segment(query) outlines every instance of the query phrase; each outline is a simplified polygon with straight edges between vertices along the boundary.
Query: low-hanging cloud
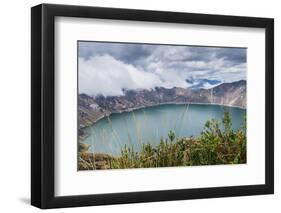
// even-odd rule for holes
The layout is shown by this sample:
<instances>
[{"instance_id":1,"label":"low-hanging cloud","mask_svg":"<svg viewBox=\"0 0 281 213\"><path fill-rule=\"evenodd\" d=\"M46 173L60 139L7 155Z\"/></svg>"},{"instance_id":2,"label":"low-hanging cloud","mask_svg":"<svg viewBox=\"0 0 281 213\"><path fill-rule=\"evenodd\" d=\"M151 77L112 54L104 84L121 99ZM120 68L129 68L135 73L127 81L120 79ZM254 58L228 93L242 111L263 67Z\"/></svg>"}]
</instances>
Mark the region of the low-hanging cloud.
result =
<instances>
[{"instance_id":1,"label":"low-hanging cloud","mask_svg":"<svg viewBox=\"0 0 281 213\"><path fill-rule=\"evenodd\" d=\"M189 46L161 45L125 43L99 42L79 42L79 93L85 93L89 95L119 96L124 94L124 90L151 89L158 87L172 88L173 87L188 87L192 86L189 82L197 82L203 79L216 80L220 82L231 82L246 79L247 62L246 53L246 48L227 48L211 47Z\"/></svg>"},{"instance_id":2,"label":"low-hanging cloud","mask_svg":"<svg viewBox=\"0 0 281 213\"><path fill-rule=\"evenodd\" d=\"M103 55L101 56L95 56L88 59L79 58L79 93L85 93L94 96L98 95L111 96L119 96L124 94L124 90L150 89L154 89L155 87L160 86L170 88L175 86L184 87L189 86L185 80L174 75L170 76L167 72L166 75L159 75L155 73L145 71L135 67L134 66L115 59L115 58L109 55Z\"/></svg>"}]
</instances>

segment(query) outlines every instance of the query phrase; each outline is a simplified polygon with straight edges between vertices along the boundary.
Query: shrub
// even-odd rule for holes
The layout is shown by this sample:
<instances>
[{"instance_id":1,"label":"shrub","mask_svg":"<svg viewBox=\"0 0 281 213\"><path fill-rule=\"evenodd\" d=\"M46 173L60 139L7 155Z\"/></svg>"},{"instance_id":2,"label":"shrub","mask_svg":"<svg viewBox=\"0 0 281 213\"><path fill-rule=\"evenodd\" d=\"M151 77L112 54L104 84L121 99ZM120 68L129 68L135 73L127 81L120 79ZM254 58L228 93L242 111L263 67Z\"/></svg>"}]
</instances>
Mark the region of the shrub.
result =
<instances>
[{"instance_id":1,"label":"shrub","mask_svg":"<svg viewBox=\"0 0 281 213\"><path fill-rule=\"evenodd\" d=\"M121 155L117 157L107 156L106 160L102 160L106 165L99 167L102 168L109 168L113 169L124 168L140 168L159 167L182 166L207 165L230 164L237 164L246 163L246 120L239 130L233 132L230 112L225 109L223 117L221 121L213 119L206 122L202 132L197 138L189 137L182 137L184 138L177 137L175 132L169 131L165 140L162 137L158 145L154 146L149 143L142 144L140 151L135 151L132 145L125 145L121 150ZM92 159L95 163L98 159ZM88 169L95 169L92 167Z\"/></svg>"}]
</instances>

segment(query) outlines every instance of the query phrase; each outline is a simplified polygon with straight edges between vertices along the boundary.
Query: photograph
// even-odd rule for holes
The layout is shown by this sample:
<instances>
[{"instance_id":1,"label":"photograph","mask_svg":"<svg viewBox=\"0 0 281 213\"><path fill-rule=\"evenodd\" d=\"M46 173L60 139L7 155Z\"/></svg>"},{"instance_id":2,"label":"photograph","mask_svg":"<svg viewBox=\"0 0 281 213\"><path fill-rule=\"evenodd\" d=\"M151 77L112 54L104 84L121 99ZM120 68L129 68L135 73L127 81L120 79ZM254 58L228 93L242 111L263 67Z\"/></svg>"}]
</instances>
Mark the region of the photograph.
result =
<instances>
[{"instance_id":1,"label":"photograph","mask_svg":"<svg viewBox=\"0 0 281 213\"><path fill-rule=\"evenodd\" d=\"M77 45L77 74L78 78L77 111L77 163L78 171L93 170L145 168L242 164L247 164L247 47L229 47L190 45L166 44L90 41L78 40Z\"/></svg>"},{"instance_id":2,"label":"photograph","mask_svg":"<svg viewBox=\"0 0 281 213\"><path fill-rule=\"evenodd\" d=\"M31 48L30 75L26 75L30 83L30 146L31 150L30 170L21 167L23 172L30 171L30 199L31 205L44 209L123 204L154 202L172 201L202 199L216 198L274 194L274 68L274 19L272 10L264 17L255 11L252 4L248 4L247 13L227 11L223 14L211 3L202 5L206 10L176 9L172 7L160 8L161 4L150 2L147 8L87 5L41 4L33 5L30 12L31 22L30 42ZM245 211L245 205L231 205L231 199L225 199L222 210L231 208L234 212ZM252 211L258 198L240 197L236 202L248 203L246 210ZM6 94L18 103L2 105L18 107L21 101L6 89ZM200 205L205 213L211 209L211 205ZM13 80L23 81L12 72ZM277 206L266 203L262 209ZM10 87L16 85L13 81L6 81ZM221 2L227 9L230 3ZM12 123L11 114L6 113ZM193 208L198 210L197 201ZM6 127L14 127L6 122ZM14 65L23 63L8 63ZM15 134L5 134L9 137ZM267 197L272 200L273 195Z\"/></svg>"}]
</instances>

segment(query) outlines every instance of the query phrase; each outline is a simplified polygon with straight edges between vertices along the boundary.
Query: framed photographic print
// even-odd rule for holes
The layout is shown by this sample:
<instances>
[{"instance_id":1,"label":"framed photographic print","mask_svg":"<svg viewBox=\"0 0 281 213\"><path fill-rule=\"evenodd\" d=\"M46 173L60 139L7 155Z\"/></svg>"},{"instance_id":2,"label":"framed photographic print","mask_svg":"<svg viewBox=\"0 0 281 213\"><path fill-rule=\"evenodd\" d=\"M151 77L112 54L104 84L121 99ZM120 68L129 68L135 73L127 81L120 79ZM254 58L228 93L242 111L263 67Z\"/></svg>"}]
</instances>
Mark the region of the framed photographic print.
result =
<instances>
[{"instance_id":1,"label":"framed photographic print","mask_svg":"<svg viewBox=\"0 0 281 213\"><path fill-rule=\"evenodd\" d=\"M52 208L97 205L159 201L267 194L273 194L274 188L274 20L269 18L246 17L108 8L43 4L31 8L31 18L32 60L31 67L32 111L31 204L41 208Z\"/></svg>"}]
</instances>

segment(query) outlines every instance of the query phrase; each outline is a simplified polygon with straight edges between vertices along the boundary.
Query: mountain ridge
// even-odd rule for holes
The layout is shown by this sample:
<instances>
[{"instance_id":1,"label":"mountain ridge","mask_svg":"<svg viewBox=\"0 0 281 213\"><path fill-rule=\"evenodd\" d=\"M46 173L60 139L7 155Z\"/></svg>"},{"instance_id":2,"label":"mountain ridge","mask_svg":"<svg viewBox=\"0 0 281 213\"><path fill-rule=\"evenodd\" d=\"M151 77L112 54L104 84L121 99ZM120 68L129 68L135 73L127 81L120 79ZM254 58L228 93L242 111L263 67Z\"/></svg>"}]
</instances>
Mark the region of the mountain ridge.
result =
<instances>
[{"instance_id":1,"label":"mountain ridge","mask_svg":"<svg viewBox=\"0 0 281 213\"><path fill-rule=\"evenodd\" d=\"M168 88L158 87L152 90L130 90L124 91L124 96L106 96L108 97L100 96L92 97L85 94L78 94L78 116L80 128L91 125L100 119L113 113L119 113L131 111L138 109L167 103L184 104L192 103L209 104L215 104L233 106L244 108L246 108L246 81L244 80L228 83L223 83L210 89L198 89L174 87L169 89Z\"/></svg>"}]
</instances>

